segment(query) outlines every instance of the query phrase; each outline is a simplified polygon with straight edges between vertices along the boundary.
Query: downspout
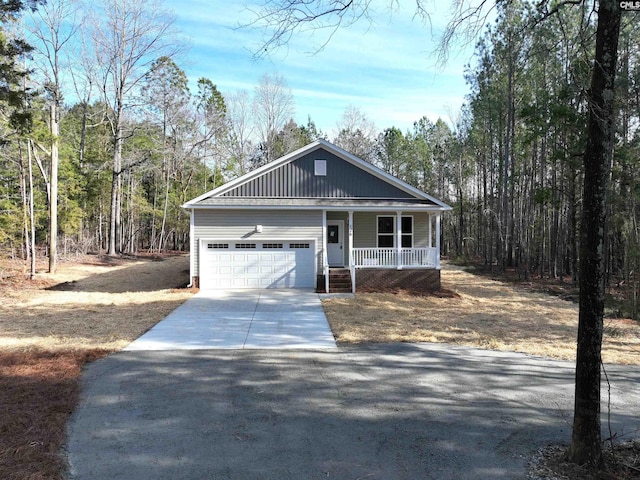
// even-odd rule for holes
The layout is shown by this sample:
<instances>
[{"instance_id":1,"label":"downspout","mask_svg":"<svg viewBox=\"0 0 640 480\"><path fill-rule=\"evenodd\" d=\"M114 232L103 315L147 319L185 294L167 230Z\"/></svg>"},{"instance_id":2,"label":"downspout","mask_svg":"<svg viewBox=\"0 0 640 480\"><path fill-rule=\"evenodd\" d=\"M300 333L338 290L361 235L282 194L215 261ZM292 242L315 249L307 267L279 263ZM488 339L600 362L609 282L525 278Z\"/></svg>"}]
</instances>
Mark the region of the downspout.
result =
<instances>
[{"instance_id":1,"label":"downspout","mask_svg":"<svg viewBox=\"0 0 640 480\"><path fill-rule=\"evenodd\" d=\"M195 228L194 211L192 208L190 211L190 228L189 232L190 240L190 266L189 283L186 288L192 288L193 284L195 259L194 257L197 250L194 248L195 242Z\"/></svg>"}]
</instances>

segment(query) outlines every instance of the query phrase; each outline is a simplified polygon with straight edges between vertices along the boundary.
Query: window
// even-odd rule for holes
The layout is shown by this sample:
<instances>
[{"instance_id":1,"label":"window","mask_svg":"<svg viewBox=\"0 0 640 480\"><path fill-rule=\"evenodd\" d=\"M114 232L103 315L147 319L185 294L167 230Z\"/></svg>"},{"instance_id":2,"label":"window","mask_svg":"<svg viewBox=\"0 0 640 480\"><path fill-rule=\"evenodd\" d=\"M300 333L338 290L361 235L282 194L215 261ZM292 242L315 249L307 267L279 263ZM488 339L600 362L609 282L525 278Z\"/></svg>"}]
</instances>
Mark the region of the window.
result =
<instances>
[{"instance_id":1,"label":"window","mask_svg":"<svg viewBox=\"0 0 640 480\"><path fill-rule=\"evenodd\" d=\"M409 216L405 217L403 216L401 220L402 226L402 231L401 246L404 248L413 248L413 217Z\"/></svg>"},{"instance_id":2,"label":"window","mask_svg":"<svg viewBox=\"0 0 640 480\"><path fill-rule=\"evenodd\" d=\"M290 243L289 246L289 248L294 249L306 249L310 248L310 244L308 243Z\"/></svg>"},{"instance_id":3,"label":"window","mask_svg":"<svg viewBox=\"0 0 640 480\"><path fill-rule=\"evenodd\" d=\"M396 216L378 216L377 229L377 244L378 248L391 248L395 247L396 227ZM413 216L403 216L401 220L402 227L401 246L403 248L413 248Z\"/></svg>"},{"instance_id":4,"label":"window","mask_svg":"<svg viewBox=\"0 0 640 480\"><path fill-rule=\"evenodd\" d=\"M236 243L235 246L236 249L254 249L256 248L256 244L254 243Z\"/></svg>"},{"instance_id":5,"label":"window","mask_svg":"<svg viewBox=\"0 0 640 480\"><path fill-rule=\"evenodd\" d=\"M327 228L328 237L327 242L330 244L335 244L339 243L339 226L337 225L328 225Z\"/></svg>"},{"instance_id":6,"label":"window","mask_svg":"<svg viewBox=\"0 0 640 480\"><path fill-rule=\"evenodd\" d=\"M207 246L208 249L227 249L229 248L229 244L227 243L211 243L207 244Z\"/></svg>"},{"instance_id":7,"label":"window","mask_svg":"<svg viewBox=\"0 0 640 480\"><path fill-rule=\"evenodd\" d=\"M281 249L283 248L283 244L281 243L263 243L262 246L263 249Z\"/></svg>"},{"instance_id":8,"label":"window","mask_svg":"<svg viewBox=\"0 0 640 480\"><path fill-rule=\"evenodd\" d=\"M314 163L314 170L315 176L326 176L327 174L327 169L326 160L315 160Z\"/></svg>"},{"instance_id":9,"label":"window","mask_svg":"<svg viewBox=\"0 0 640 480\"><path fill-rule=\"evenodd\" d=\"M377 243L379 248L390 248L394 247L395 219L395 217L389 216L378 216L378 239Z\"/></svg>"}]
</instances>

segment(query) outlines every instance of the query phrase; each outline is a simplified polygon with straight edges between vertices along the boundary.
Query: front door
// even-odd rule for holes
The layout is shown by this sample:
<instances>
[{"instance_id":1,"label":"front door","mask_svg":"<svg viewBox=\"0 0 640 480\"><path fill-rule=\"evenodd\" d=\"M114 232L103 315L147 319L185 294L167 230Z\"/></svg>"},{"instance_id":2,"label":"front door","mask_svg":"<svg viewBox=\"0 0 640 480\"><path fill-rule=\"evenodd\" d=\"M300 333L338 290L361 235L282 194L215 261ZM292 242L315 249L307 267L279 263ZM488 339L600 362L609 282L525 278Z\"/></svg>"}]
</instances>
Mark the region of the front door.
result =
<instances>
[{"instance_id":1,"label":"front door","mask_svg":"<svg viewBox=\"0 0 640 480\"><path fill-rule=\"evenodd\" d=\"M329 266L334 267L344 267L344 221L340 220L332 220L327 222L327 254Z\"/></svg>"}]
</instances>

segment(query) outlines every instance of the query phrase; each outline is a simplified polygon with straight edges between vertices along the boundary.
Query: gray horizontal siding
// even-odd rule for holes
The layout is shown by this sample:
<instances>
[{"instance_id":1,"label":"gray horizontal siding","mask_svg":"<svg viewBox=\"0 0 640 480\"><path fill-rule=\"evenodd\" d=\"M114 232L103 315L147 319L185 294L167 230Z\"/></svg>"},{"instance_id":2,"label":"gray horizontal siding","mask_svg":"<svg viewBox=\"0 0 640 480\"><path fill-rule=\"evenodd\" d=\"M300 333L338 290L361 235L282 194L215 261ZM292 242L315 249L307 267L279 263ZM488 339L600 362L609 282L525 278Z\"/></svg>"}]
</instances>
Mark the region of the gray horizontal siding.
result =
<instances>
[{"instance_id":1,"label":"gray horizontal siding","mask_svg":"<svg viewBox=\"0 0 640 480\"><path fill-rule=\"evenodd\" d=\"M247 241L258 241L272 239L292 240L297 239L308 239L316 241L316 256L318 263L318 269L320 273L322 266L322 211L269 210L265 211L239 210L194 210L194 245L196 252L195 256L194 275L199 275L198 269L199 263L199 239L243 239ZM255 225L262 225L262 233L255 233Z\"/></svg>"},{"instance_id":2,"label":"gray horizontal siding","mask_svg":"<svg viewBox=\"0 0 640 480\"><path fill-rule=\"evenodd\" d=\"M268 210L194 210L194 275L199 276L199 239L244 239L248 241L273 240L280 239L287 240L303 239L316 240L317 273L322 274L322 211ZM377 216L382 213L370 212L354 212L354 248L376 247ZM428 227L429 217L428 213L407 213L414 217L414 247L428 247ZM345 265L348 264L348 216L347 212L327 212L327 220L344 220ZM262 233L255 233L255 227L262 224Z\"/></svg>"},{"instance_id":3,"label":"gray horizontal siding","mask_svg":"<svg viewBox=\"0 0 640 480\"><path fill-rule=\"evenodd\" d=\"M238 197L276 197L311 198L413 198L413 196L381 179L342 159L322 149L318 149L300 158L285 164L276 169L238 186L223 194L223 196ZM314 170L315 159L327 161L327 176L316 176Z\"/></svg>"}]
</instances>

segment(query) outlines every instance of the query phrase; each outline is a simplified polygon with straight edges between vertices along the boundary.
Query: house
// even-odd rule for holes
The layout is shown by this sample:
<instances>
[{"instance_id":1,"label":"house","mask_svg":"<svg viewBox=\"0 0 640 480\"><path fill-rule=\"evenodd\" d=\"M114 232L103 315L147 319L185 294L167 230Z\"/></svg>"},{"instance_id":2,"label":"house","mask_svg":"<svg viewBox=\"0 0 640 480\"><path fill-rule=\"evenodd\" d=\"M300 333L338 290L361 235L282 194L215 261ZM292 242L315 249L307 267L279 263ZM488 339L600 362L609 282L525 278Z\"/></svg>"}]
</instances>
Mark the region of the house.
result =
<instances>
[{"instance_id":1,"label":"house","mask_svg":"<svg viewBox=\"0 0 640 480\"><path fill-rule=\"evenodd\" d=\"M355 291L359 289L378 290L401 288L432 290L440 288L440 215L451 207L323 139L310 144L187 202L183 207L190 212L190 238L191 244L190 273L192 284L204 289L237 288L315 288L319 291Z\"/></svg>"}]
</instances>

